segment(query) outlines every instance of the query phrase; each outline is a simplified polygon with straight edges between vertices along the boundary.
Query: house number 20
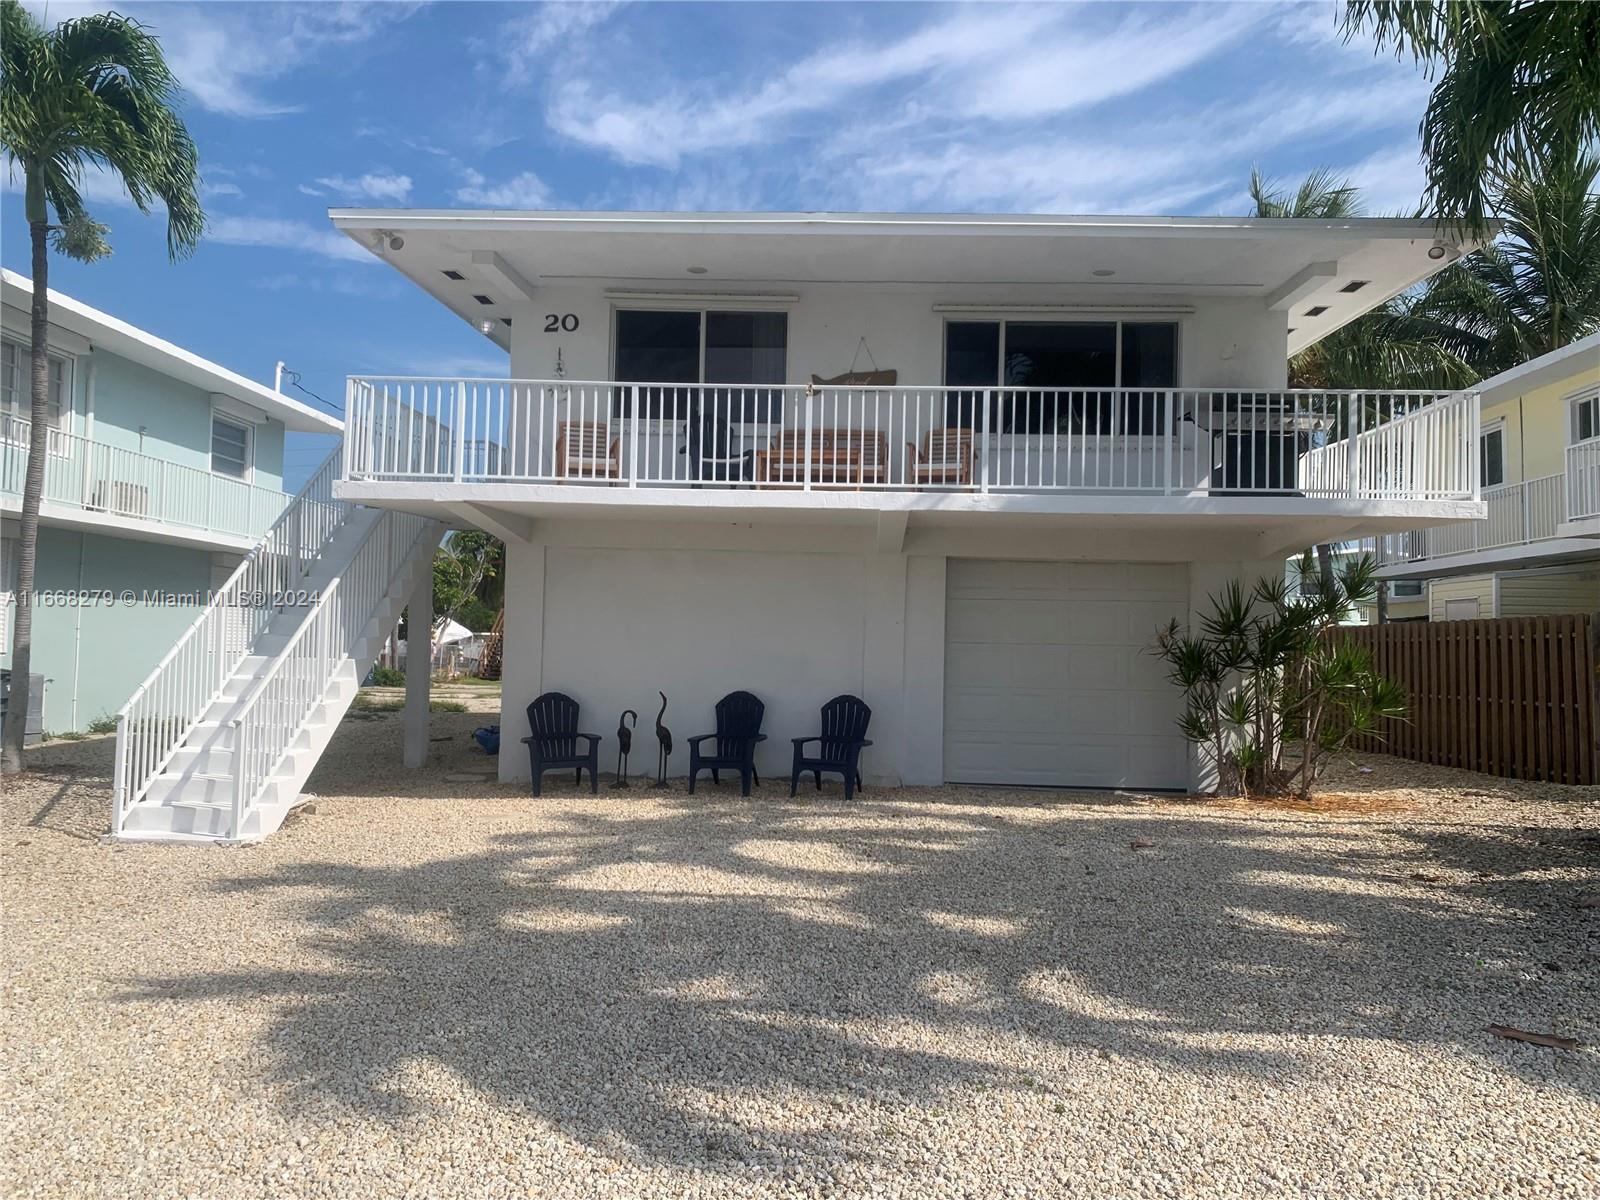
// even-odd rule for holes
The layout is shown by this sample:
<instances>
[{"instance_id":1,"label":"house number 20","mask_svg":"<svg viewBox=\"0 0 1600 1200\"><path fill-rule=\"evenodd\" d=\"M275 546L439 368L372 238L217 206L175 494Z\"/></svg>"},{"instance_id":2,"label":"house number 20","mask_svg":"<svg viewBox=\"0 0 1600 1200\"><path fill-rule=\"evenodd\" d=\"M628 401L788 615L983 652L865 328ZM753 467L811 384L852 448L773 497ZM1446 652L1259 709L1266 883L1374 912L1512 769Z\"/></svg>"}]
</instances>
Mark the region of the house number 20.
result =
<instances>
[{"instance_id":1,"label":"house number 20","mask_svg":"<svg viewBox=\"0 0 1600 1200\"><path fill-rule=\"evenodd\" d=\"M575 332L579 327L579 319L577 315L572 313L562 314L545 314L544 332L551 332L563 331L568 332Z\"/></svg>"}]
</instances>

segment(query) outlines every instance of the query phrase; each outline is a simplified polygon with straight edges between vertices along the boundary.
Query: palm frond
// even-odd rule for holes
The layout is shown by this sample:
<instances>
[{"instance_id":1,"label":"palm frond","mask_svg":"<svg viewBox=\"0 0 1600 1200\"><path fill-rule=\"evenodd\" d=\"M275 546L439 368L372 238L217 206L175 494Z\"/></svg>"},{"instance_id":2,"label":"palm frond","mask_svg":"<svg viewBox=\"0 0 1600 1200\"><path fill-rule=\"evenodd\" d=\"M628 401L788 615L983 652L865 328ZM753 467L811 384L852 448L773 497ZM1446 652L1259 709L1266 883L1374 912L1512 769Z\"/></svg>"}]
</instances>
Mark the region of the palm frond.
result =
<instances>
[{"instance_id":1,"label":"palm frond","mask_svg":"<svg viewBox=\"0 0 1600 1200\"><path fill-rule=\"evenodd\" d=\"M4 76L0 80L0 146L41 189L58 222L64 226L87 220L80 183L87 166L106 168L120 178L134 204L147 214L158 204L166 209L168 254L175 259L193 252L204 230L204 215L199 201L198 156L192 139L177 112L180 91L156 37L138 22L111 12L66 20L46 32L15 0L0 0L0 30L4 36ZM30 213L30 220L47 220L43 213Z\"/></svg>"}]
</instances>

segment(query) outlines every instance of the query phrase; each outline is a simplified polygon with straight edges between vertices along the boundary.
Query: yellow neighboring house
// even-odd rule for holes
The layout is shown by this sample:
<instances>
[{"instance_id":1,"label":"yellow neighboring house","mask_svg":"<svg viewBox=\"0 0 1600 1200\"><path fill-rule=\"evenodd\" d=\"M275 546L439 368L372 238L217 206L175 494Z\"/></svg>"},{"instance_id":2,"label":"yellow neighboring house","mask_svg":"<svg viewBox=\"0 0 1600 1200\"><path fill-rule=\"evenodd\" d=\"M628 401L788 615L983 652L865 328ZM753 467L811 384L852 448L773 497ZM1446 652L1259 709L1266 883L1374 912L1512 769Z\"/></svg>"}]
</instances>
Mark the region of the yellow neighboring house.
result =
<instances>
[{"instance_id":1,"label":"yellow neighboring house","mask_svg":"<svg viewBox=\"0 0 1600 1200\"><path fill-rule=\"evenodd\" d=\"M1501 373L1481 384L1480 469L1488 514L1485 520L1389 536L1379 540L1380 578L1390 582L1389 619L1447 620L1600 611L1600 333Z\"/></svg>"}]
</instances>

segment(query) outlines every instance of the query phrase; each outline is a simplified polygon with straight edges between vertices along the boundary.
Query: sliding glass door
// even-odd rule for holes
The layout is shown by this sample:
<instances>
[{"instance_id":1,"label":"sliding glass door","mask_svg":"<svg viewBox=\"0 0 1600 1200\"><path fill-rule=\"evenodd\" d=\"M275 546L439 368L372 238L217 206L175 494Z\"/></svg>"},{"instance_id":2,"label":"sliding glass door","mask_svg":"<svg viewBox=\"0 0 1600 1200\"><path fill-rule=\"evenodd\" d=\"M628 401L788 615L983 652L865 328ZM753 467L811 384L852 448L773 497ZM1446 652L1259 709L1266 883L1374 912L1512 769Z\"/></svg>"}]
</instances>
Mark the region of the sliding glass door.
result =
<instances>
[{"instance_id":1,"label":"sliding glass door","mask_svg":"<svg viewBox=\"0 0 1600 1200\"><path fill-rule=\"evenodd\" d=\"M765 311L657 310L617 310L615 325L614 379L620 383L662 384L781 385L786 379L787 313ZM711 394L718 412L735 421L762 423L780 420L782 393L778 387L738 386L715 389ZM641 390L641 415L650 419L687 420L693 416L695 389L662 385ZM624 389L619 399L619 411L627 414L632 392Z\"/></svg>"},{"instance_id":2,"label":"sliding glass door","mask_svg":"<svg viewBox=\"0 0 1600 1200\"><path fill-rule=\"evenodd\" d=\"M1176 323L1138 322L1066 322L1027 320L947 321L945 328L945 384L962 390L951 395L946 418L952 425L975 428L980 389L998 387L1019 389L994 398L990 429L1003 433L1038 433L1070 430L1081 433L1160 433L1165 417L1159 394L1117 394L1110 388L1161 389L1176 384L1177 332Z\"/></svg>"}]
</instances>

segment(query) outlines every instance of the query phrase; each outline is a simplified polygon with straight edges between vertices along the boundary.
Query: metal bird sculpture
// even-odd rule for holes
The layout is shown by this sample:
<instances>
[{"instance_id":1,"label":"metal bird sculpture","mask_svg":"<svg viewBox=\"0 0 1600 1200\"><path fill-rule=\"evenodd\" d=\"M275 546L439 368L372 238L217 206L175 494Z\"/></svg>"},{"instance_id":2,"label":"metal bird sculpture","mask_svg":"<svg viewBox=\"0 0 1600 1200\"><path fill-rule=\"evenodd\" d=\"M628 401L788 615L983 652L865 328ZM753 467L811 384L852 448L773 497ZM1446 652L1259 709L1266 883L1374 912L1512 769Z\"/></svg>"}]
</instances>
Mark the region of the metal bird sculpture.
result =
<instances>
[{"instance_id":1,"label":"metal bird sculpture","mask_svg":"<svg viewBox=\"0 0 1600 1200\"><path fill-rule=\"evenodd\" d=\"M664 725L662 720L667 706L667 699L663 691L658 693L663 702L655 720L654 727L659 746L658 767L658 784L665 785L667 764L672 751L672 736L670 730Z\"/></svg>"},{"instance_id":2,"label":"metal bird sculpture","mask_svg":"<svg viewBox=\"0 0 1600 1200\"><path fill-rule=\"evenodd\" d=\"M617 731L617 738L619 747L617 775L612 786L618 789L625 789L629 786L627 774L627 760L631 751L632 731L628 724L628 718L632 717L635 726L637 722L637 713L629 708L620 715Z\"/></svg>"}]
</instances>

